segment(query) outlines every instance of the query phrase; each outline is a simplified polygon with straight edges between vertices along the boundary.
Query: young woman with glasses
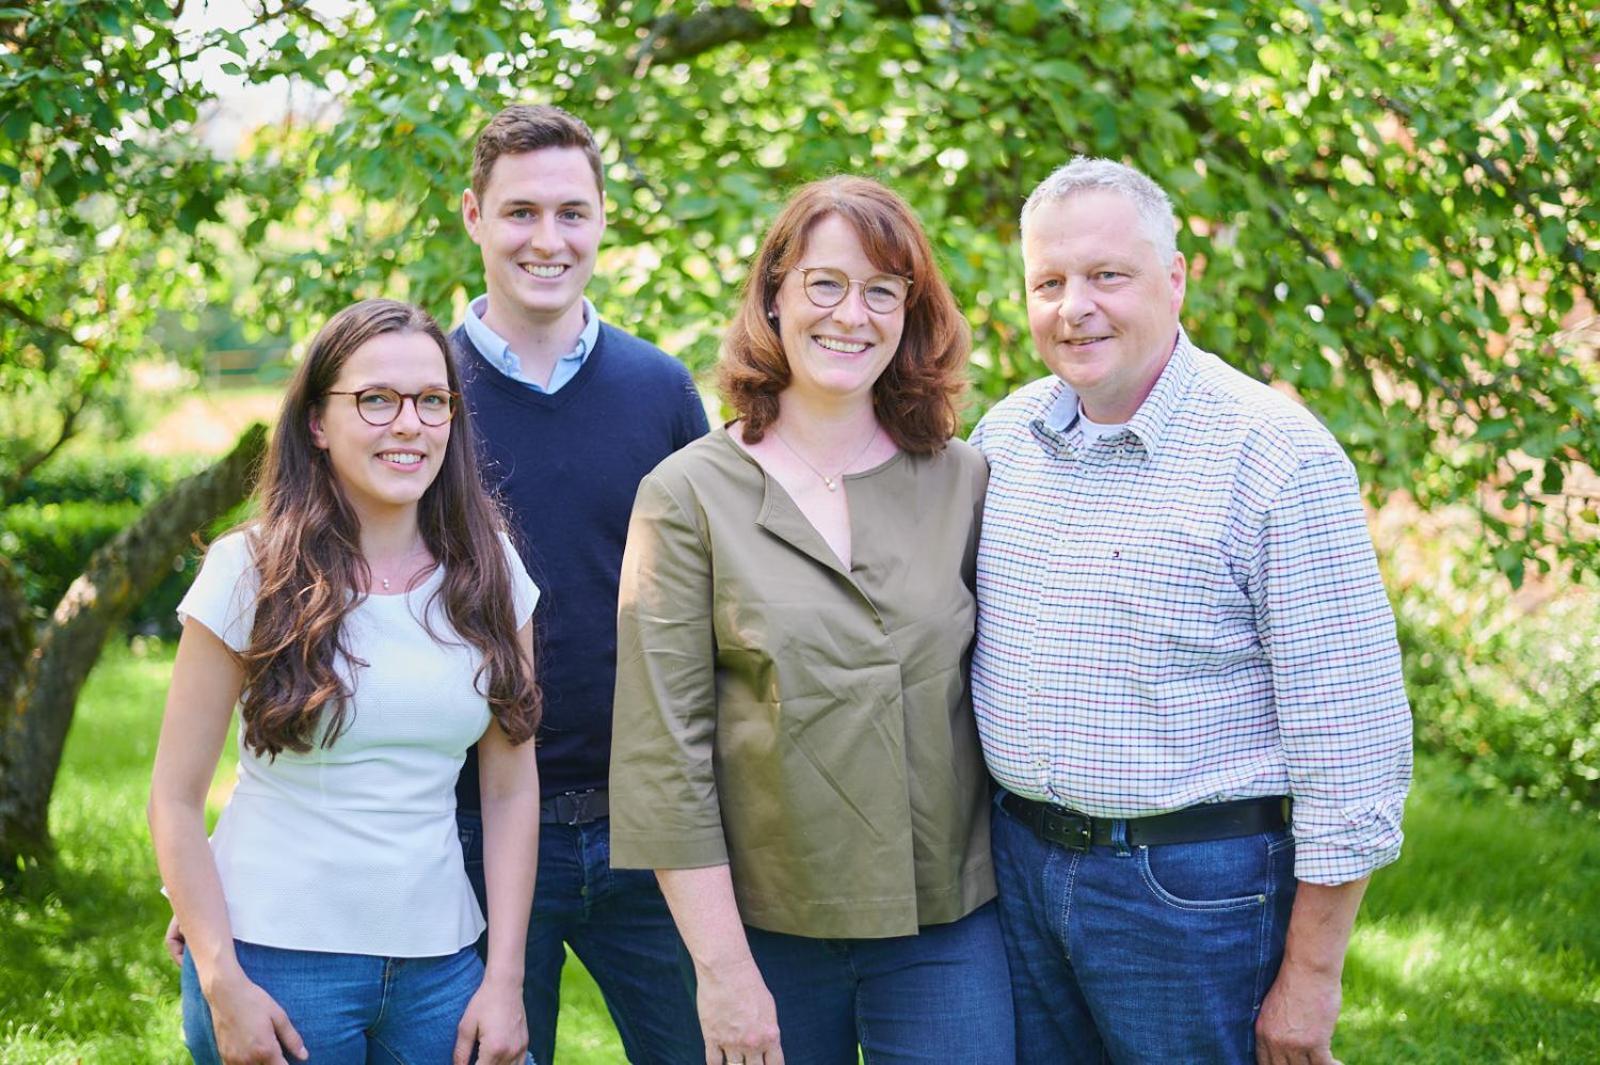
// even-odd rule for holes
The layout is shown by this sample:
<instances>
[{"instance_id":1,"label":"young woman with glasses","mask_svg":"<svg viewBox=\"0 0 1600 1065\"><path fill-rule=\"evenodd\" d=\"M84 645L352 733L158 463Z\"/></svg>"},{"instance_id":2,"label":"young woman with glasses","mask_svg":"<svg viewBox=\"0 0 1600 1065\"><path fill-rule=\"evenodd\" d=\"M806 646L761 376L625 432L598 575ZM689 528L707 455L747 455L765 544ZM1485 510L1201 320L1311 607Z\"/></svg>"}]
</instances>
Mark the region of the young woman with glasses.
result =
<instances>
[{"instance_id":1,"label":"young woman with glasses","mask_svg":"<svg viewBox=\"0 0 1600 1065\"><path fill-rule=\"evenodd\" d=\"M987 473L983 458L954 435L969 335L915 215L894 193L872 181L844 177L811 184L795 193L764 239L724 346L720 384L739 419L666 459L640 486L623 563L611 787L613 865L655 868L692 960L707 1062L830 1065L855 1059L1005 1065L1013 1061L1012 1000L993 899L987 783L968 694L976 537Z\"/></svg>"},{"instance_id":2,"label":"young woman with glasses","mask_svg":"<svg viewBox=\"0 0 1600 1065\"><path fill-rule=\"evenodd\" d=\"M337 313L316 336L289 386L258 491L256 518L214 542L179 612L184 622L157 752L149 810L158 862L184 943L182 988L185 1038L197 1062L436 1063L451 1060L522 1064L527 1040L521 996L523 941L533 887L539 789L531 739L538 719L530 620L537 594L480 484L457 374L437 324L421 310L395 301L369 300ZM490 925L486 968L473 949L485 924L466 876L454 821L454 782L469 745L481 753ZM238 781L208 843L205 804L236 702L240 709Z\"/></svg>"}]
</instances>

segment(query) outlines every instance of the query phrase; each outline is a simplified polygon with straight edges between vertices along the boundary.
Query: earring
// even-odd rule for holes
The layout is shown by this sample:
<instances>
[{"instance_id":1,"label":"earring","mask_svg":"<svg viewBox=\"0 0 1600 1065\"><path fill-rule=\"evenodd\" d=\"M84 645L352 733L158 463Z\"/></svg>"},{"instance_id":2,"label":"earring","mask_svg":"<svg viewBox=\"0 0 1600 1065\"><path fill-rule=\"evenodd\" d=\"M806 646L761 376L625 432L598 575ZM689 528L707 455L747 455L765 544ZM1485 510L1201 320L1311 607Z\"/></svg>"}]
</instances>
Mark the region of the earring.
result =
<instances>
[{"instance_id":1,"label":"earring","mask_svg":"<svg viewBox=\"0 0 1600 1065\"><path fill-rule=\"evenodd\" d=\"M778 317L776 311L769 310L767 313L767 318L772 321L776 323Z\"/></svg>"}]
</instances>

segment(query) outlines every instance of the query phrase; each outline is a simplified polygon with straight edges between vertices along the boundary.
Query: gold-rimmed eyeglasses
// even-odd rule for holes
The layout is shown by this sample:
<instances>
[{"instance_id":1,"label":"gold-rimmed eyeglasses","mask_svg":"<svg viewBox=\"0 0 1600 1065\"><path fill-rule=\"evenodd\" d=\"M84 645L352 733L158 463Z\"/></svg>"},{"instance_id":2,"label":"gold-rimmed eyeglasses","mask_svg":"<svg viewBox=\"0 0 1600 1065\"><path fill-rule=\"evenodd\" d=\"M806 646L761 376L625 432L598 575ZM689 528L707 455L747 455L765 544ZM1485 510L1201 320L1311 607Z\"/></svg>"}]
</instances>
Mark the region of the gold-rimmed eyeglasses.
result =
<instances>
[{"instance_id":1,"label":"gold-rimmed eyeglasses","mask_svg":"<svg viewBox=\"0 0 1600 1065\"><path fill-rule=\"evenodd\" d=\"M886 274L876 275L863 280L848 277L843 271L830 267L792 267L794 271L801 274L804 293L814 306L825 309L837 306L846 299L851 285L860 285L865 305L873 312L883 314L890 313L902 306L907 297L912 281L899 275Z\"/></svg>"},{"instance_id":2,"label":"gold-rimmed eyeglasses","mask_svg":"<svg viewBox=\"0 0 1600 1065\"><path fill-rule=\"evenodd\" d=\"M328 390L327 395L349 395L354 397L357 414L368 424L375 426L387 426L398 418L405 400L411 400L419 421L424 425L435 427L446 425L453 418L459 394L446 389L432 388L416 393L402 393L387 387L376 387L353 391Z\"/></svg>"}]
</instances>

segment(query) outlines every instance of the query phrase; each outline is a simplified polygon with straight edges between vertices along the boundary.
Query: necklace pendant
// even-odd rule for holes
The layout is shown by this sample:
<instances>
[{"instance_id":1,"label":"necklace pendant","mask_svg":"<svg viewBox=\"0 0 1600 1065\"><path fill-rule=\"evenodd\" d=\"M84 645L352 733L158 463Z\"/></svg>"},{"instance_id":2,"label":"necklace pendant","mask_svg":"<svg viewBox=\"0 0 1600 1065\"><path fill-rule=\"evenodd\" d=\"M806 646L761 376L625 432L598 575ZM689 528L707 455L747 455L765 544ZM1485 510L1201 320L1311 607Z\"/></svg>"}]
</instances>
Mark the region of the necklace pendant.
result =
<instances>
[{"instance_id":1,"label":"necklace pendant","mask_svg":"<svg viewBox=\"0 0 1600 1065\"><path fill-rule=\"evenodd\" d=\"M823 480L828 491L832 492L836 492L838 487L836 479L824 477Z\"/></svg>"},{"instance_id":2,"label":"necklace pendant","mask_svg":"<svg viewBox=\"0 0 1600 1065\"><path fill-rule=\"evenodd\" d=\"M382 586L385 591L389 591L391 586L390 579L385 578L381 580Z\"/></svg>"}]
</instances>

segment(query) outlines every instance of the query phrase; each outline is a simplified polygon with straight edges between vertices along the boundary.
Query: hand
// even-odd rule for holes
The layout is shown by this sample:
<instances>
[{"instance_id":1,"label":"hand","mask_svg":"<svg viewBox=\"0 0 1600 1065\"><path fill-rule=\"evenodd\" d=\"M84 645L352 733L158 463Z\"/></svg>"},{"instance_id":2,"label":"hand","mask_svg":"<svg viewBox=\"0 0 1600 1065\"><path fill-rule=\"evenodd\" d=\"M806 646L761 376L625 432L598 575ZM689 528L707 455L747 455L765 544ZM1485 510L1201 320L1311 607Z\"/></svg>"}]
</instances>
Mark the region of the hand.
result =
<instances>
[{"instance_id":1,"label":"hand","mask_svg":"<svg viewBox=\"0 0 1600 1065\"><path fill-rule=\"evenodd\" d=\"M167 953L175 965L182 966L186 942L177 918L174 914L169 922L164 937L163 944Z\"/></svg>"},{"instance_id":2,"label":"hand","mask_svg":"<svg viewBox=\"0 0 1600 1065\"><path fill-rule=\"evenodd\" d=\"M1341 1007L1340 979L1337 972L1325 973L1298 967L1286 961L1264 1001L1256 1023L1256 1065L1339 1065L1331 1053L1331 1040Z\"/></svg>"},{"instance_id":3,"label":"hand","mask_svg":"<svg viewBox=\"0 0 1600 1065\"><path fill-rule=\"evenodd\" d=\"M529 1041L520 982L486 977L470 1001L458 1025L451 1065L468 1065L473 1049L477 1048L479 1065L524 1065Z\"/></svg>"},{"instance_id":4,"label":"hand","mask_svg":"<svg viewBox=\"0 0 1600 1065\"><path fill-rule=\"evenodd\" d=\"M783 1065L784 1061L774 1000L754 961L714 972L697 970L697 1005L708 1065Z\"/></svg>"},{"instance_id":5,"label":"hand","mask_svg":"<svg viewBox=\"0 0 1600 1065\"><path fill-rule=\"evenodd\" d=\"M298 1061L306 1060L309 1052L283 1010L263 989L249 980L240 969L235 971L233 975L213 982L204 992L211 1011L213 1030L221 1057L226 1065L287 1065L285 1054Z\"/></svg>"}]
</instances>

